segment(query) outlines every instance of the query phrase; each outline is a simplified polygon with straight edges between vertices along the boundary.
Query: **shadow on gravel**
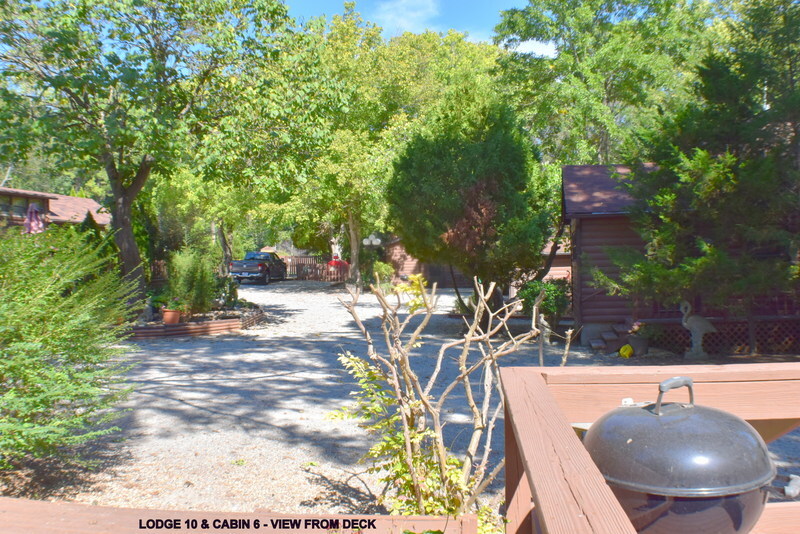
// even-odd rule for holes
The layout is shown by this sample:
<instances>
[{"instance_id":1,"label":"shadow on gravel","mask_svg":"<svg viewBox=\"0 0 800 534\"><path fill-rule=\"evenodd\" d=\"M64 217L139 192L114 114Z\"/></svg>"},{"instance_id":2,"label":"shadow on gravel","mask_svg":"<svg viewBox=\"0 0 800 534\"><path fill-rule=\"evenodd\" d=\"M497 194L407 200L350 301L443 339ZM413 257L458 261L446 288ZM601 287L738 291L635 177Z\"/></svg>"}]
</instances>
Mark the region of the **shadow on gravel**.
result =
<instances>
[{"instance_id":1,"label":"shadow on gravel","mask_svg":"<svg viewBox=\"0 0 800 534\"><path fill-rule=\"evenodd\" d=\"M6 471L0 471L0 496L23 498L38 500L68 500L82 490L92 485L94 476L99 470L112 469L131 459L128 453L116 446L121 439L119 433L113 433L102 437L91 443L64 450L62 457L36 458L29 458L13 463L13 468Z\"/></svg>"},{"instance_id":2,"label":"shadow on gravel","mask_svg":"<svg viewBox=\"0 0 800 534\"><path fill-rule=\"evenodd\" d=\"M324 416L350 403L356 386L336 357L345 350L364 358L367 345L351 320L339 329L311 322L289 296L296 293L343 292L324 283L277 282L266 286L247 286L251 293L282 292L288 296L277 303L264 299L271 323L269 329L199 338L178 338L144 341L132 346L131 359L138 364L128 375L137 389L122 408L131 408L116 423L123 431L101 439L89 451L102 469L112 469L121 463L127 463L140 440L170 443L180 438L214 435L245 436L256 444L260 439L273 440L296 450L309 450L336 469L349 470L364 454L374 438L353 431L353 424L327 420ZM314 498L301 504L310 508L343 507L355 513L379 513L374 497L355 475L342 481L320 473L307 472L322 489ZM69 470L41 464L42 474L32 471L10 486L1 482L4 494L37 498L66 497L92 473L85 469ZM423 335L421 348L415 350L415 369L424 382L432 374L440 344L457 338L464 324L462 319L436 315ZM471 427L463 394L457 387L444 408L445 443L456 452L465 450ZM383 338L379 335L381 324L376 303L364 298L359 306L365 323L382 351ZM538 364L537 346L532 344L503 359L500 364L529 366ZM446 353L445 364L448 368L439 381L438 392L457 376L456 351ZM569 365L620 364L619 359L596 358L589 354L570 356ZM496 459L503 457L502 415L493 434L492 449ZM320 302L320 313L346 313L326 295ZM562 349L558 346L547 346L546 365L559 365ZM796 433L787 446L796 451L800 441ZM797 453L787 469L798 469ZM183 446L194 447L192 440L182 440ZM492 486L496 491L502 484L502 477ZM194 452L203 455L202 447Z\"/></svg>"},{"instance_id":3,"label":"shadow on gravel","mask_svg":"<svg viewBox=\"0 0 800 534\"><path fill-rule=\"evenodd\" d=\"M260 307L265 315L260 324L261 326L268 325L278 325L290 322L291 318L297 314L297 311L284 305L278 304L272 304L268 305L261 305ZM247 330L242 333L247 336Z\"/></svg>"},{"instance_id":4,"label":"shadow on gravel","mask_svg":"<svg viewBox=\"0 0 800 534\"><path fill-rule=\"evenodd\" d=\"M367 515L388 514L388 510L377 503L377 495L373 494L366 483L356 474L352 473L344 481L333 479L323 474L314 472L306 469L310 481L321 488L320 492L313 499L302 501L299 505L309 508L309 512L313 513L318 508L328 509L334 507L340 510L342 514Z\"/></svg>"}]
</instances>

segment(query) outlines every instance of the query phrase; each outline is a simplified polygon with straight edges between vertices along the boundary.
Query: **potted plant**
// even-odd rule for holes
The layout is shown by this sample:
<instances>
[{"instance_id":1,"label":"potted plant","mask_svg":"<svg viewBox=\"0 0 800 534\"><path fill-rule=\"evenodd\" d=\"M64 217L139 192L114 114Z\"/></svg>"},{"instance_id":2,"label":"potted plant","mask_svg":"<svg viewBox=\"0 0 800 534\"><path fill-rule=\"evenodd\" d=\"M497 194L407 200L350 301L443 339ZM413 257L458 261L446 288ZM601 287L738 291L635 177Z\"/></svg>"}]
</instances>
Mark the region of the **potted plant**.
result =
<instances>
[{"instance_id":1,"label":"potted plant","mask_svg":"<svg viewBox=\"0 0 800 534\"><path fill-rule=\"evenodd\" d=\"M164 324L178 324L190 316L190 309L188 305L184 303L180 298L175 297L162 307L162 319Z\"/></svg>"},{"instance_id":2,"label":"potted plant","mask_svg":"<svg viewBox=\"0 0 800 534\"><path fill-rule=\"evenodd\" d=\"M634 351L634 356L641 356L646 355L649 349L650 341L653 334L652 327L638 321L634 322L629 331L628 338L628 344L630 344Z\"/></svg>"}]
</instances>

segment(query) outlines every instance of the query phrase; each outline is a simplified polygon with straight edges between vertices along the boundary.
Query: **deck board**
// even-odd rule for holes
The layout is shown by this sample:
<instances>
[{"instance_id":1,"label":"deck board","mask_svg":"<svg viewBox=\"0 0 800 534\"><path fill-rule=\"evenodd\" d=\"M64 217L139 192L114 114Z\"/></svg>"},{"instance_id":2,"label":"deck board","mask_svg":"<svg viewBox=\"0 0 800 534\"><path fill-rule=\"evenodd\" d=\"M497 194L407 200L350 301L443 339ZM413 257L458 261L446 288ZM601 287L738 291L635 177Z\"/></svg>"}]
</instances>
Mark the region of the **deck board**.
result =
<instances>
[{"instance_id":1,"label":"deck board","mask_svg":"<svg viewBox=\"0 0 800 534\"><path fill-rule=\"evenodd\" d=\"M800 397L800 363L773 363L768 364L695 365L689 366L641 366L626 368L588 367L581 369L540 369L552 394L569 420L574 423L590 423L621 404L622 398L632 398L637 402L656 400L658 394L657 383L673 376L690 376L694 381L695 402L700 405L713 407L730 412L753 424L768 443L800 426L800 403L787 400ZM666 393L663 401L687 402L689 397L686 387Z\"/></svg>"},{"instance_id":2,"label":"deck board","mask_svg":"<svg viewBox=\"0 0 800 534\"><path fill-rule=\"evenodd\" d=\"M548 534L606 534L612 532L616 534L636 533L624 512L585 449L572 430L553 397L549 393L546 384L539 373L518 373L513 369L501 369L501 377L510 419L521 424L513 424L520 454L536 505L534 509L541 529Z\"/></svg>"},{"instance_id":3,"label":"deck board","mask_svg":"<svg viewBox=\"0 0 800 534\"><path fill-rule=\"evenodd\" d=\"M774 363L758 363L706 365L656 366L615 366L611 367L599 366L550 368L539 368L539 372L544 376L548 385L574 383L581 384L604 383L657 383L669 377L685 374L691 376L698 382L728 382L774 380L800 380L800 364L793 362L776 362Z\"/></svg>"},{"instance_id":4,"label":"deck board","mask_svg":"<svg viewBox=\"0 0 800 534\"><path fill-rule=\"evenodd\" d=\"M800 502L799 501L788 502L768 503L758 523L751 532L751 534L787 534L800 532Z\"/></svg>"}]
</instances>

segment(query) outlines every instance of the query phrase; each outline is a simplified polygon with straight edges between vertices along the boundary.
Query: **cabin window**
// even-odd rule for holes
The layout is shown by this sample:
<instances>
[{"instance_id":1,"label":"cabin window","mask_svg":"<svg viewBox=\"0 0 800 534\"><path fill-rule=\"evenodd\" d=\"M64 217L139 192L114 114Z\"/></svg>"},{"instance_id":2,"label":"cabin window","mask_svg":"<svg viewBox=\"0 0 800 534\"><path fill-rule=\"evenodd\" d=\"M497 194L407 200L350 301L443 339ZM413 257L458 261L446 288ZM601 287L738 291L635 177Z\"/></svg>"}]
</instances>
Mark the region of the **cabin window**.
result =
<instances>
[{"instance_id":1,"label":"cabin window","mask_svg":"<svg viewBox=\"0 0 800 534\"><path fill-rule=\"evenodd\" d=\"M0 196L0 215L7 216L10 214L11 206L11 198L8 196Z\"/></svg>"},{"instance_id":2,"label":"cabin window","mask_svg":"<svg viewBox=\"0 0 800 534\"><path fill-rule=\"evenodd\" d=\"M22 197L11 197L11 207L12 215L25 218L28 206L29 199Z\"/></svg>"}]
</instances>

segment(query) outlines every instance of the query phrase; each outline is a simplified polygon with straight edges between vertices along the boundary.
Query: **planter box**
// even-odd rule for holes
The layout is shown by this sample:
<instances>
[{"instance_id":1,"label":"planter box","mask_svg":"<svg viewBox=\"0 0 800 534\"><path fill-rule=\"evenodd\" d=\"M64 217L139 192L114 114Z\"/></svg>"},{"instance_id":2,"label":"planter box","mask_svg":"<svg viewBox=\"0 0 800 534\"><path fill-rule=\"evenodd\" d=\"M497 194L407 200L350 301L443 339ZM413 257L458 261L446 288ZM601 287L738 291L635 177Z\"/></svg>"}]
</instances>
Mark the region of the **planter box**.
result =
<instances>
[{"instance_id":1,"label":"planter box","mask_svg":"<svg viewBox=\"0 0 800 534\"><path fill-rule=\"evenodd\" d=\"M171 324L137 327L133 327L131 339L135 340L177 336L196 336L240 331L251 327L262 321L264 316L263 312L259 311L246 317L233 319L227 319Z\"/></svg>"}]
</instances>

